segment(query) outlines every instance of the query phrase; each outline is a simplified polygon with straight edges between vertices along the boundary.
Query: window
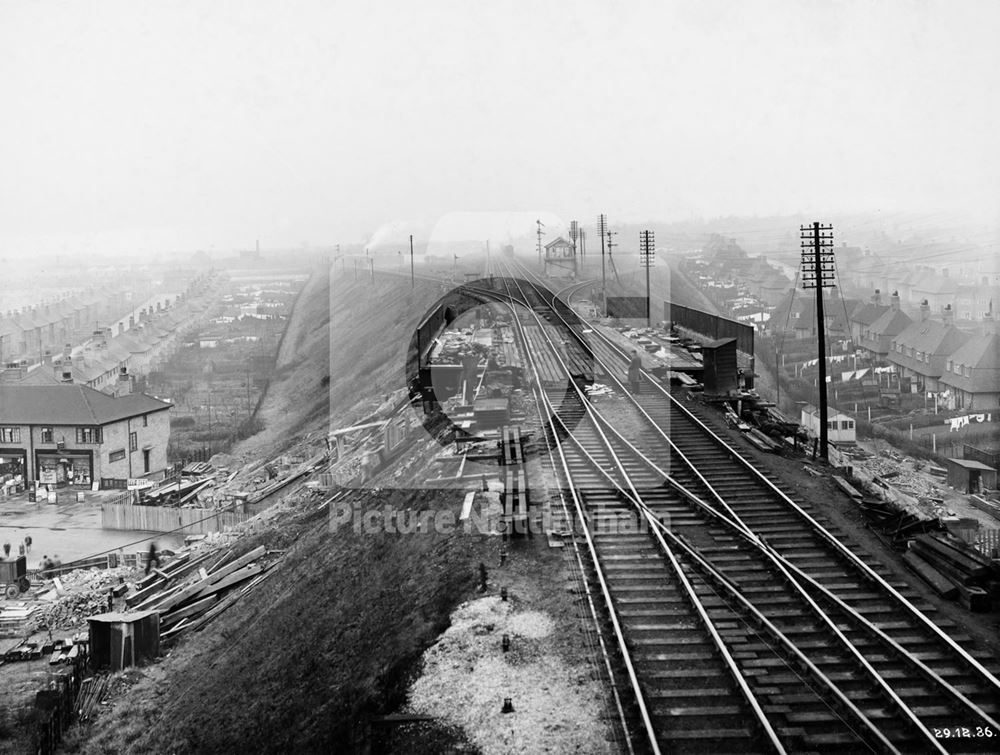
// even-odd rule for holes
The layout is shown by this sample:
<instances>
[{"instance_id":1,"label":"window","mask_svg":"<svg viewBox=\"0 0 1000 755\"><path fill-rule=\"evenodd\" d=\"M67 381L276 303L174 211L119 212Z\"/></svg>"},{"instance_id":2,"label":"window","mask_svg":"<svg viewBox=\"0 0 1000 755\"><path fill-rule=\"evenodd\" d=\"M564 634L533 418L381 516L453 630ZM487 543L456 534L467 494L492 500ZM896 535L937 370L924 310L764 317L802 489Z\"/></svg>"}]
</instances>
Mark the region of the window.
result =
<instances>
[{"instance_id":1,"label":"window","mask_svg":"<svg viewBox=\"0 0 1000 755\"><path fill-rule=\"evenodd\" d=\"M953 367L953 362L952 360L948 360L947 365L947 371L951 372L954 368Z\"/></svg>"},{"instance_id":2,"label":"window","mask_svg":"<svg viewBox=\"0 0 1000 755\"><path fill-rule=\"evenodd\" d=\"M0 427L0 441L7 443L20 443L20 428L16 427Z\"/></svg>"},{"instance_id":3,"label":"window","mask_svg":"<svg viewBox=\"0 0 1000 755\"><path fill-rule=\"evenodd\" d=\"M102 435L101 428L97 427L85 427L76 429L76 442L79 444L96 444L102 442Z\"/></svg>"},{"instance_id":4,"label":"window","mask_svg":"<svg viewBox=\"0 0 1000 755\"><path fill-rule=\"evenodd\" d=\"M126 455L125 449L121 449L111 452L109 455L109 462L113 463L124 459Z\"/></svg>"},{"instance_id":5,"label":"window","mask_svg":"<svg viewBox=\"0 0 1000 755\"><path fill-rule=\"evenodd\" d=\"M148 425L148 415L143 415L142 419L143 427L147 427Z\"/></svg>"},{"instance_id":6,"label":"window","mask_svg":"<svg viewBox=\"0 0 1000 755\"><path fill-rule=\"evenodd\" d=\"M129 451L136 451L138 447L137 438L137 433L133 431L129 433Z\"/></svg>"},{"instance_id":7,"label":"window","mask_svg":"<svg viewBox=\"0 0 1000 755\"><path fill-rule=\"evenodd\" d=\"M54 433L52 427L42 427L40 430L41 438L41 442L46 443L50 443L54 442Z\"/></svg>"},{"instance_id":8,"label":"window","mask_svg":"<svg viewBox=\"0 0 1000 755\"><path fill-rule=\"evenodd\" d=\"M971 378L971 368L967 366L964 369L964 373L965 377L970 378Z\"/></svg>"}]
</instances>

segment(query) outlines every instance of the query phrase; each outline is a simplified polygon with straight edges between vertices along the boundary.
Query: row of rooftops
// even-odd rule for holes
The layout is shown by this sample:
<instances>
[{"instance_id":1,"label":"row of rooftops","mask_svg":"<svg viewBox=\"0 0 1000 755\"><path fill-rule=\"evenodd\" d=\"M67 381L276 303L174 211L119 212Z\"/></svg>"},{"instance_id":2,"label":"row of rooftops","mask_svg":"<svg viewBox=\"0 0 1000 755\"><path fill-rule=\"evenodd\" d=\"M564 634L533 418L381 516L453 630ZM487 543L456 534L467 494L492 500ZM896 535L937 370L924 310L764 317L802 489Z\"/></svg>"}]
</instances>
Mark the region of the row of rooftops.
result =
<instances>
[{"instance_id":1,"label":"row of rooftops","mask_svg":"<svg viewBox=\"0 0 1000 755\"><path fill-rule=\"evenodd\" d=\"M922 303L916 321L901 309L898 295L894 293L889 304L882 304L877 293L869 302L849 301L832 303L835 314L825 313L832 322L827 326L831 332L845 333L843 310L849 311L848 319L860 341L858 345L883 356L890 362L928 377L940 378L943 383L971 393L1000 393L1000 339L997 322L990 312L979 325L980 333L970 332L954 326L953 311L947 306L943 311L941 320L931 318L930 307L926 300ZM810 329L815 326L815 302L813 297L804 297L791 308L798 313L795 326Z\"/></svg>"},{"instance_id":2,"label":"row of rooftops","mask_svg":"<svg viewBox=\"0 0 1000 755\"><path fill-rule=\"evenodd\" d=\"M16 311L7 311L0 319L0 333L13 333L56 325L89 309L106 306L108 294L84 293L70 296L58 301Z\"/></svg>"},{"instance_id":3,"label":"row of rooftops","mask_svg":"<svg viewBox=\"0 0 1000 755\"><path fill-rule=\"evenodd\" d=\"M18 382L43 385L59 382L68 382L65 377L68 372L73 383L80 383L97 387L101 378L105 376L106 382L114 379L121 367L129 363L136 367L146 366L143 360L148 359L164 342L172 339L179 326L185 322L187 316L171 308L119 335L112 337L108 328L95 335L86 345L72 349L68 347L52 360L52 370L43 365L29 372Z\"/></svg>"}]
</instances>

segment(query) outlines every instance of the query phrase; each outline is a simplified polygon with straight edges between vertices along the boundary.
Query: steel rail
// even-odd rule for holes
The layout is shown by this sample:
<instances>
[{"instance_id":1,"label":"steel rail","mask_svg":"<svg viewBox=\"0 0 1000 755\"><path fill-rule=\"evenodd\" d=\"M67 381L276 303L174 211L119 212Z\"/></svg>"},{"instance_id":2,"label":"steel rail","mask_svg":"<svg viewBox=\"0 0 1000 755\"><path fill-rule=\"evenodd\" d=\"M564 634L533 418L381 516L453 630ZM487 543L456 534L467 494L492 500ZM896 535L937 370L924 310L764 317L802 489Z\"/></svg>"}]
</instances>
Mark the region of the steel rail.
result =
<instances>
[{"instance_id":1,"label":"steel rail","mask_svg":"<svg viewBox=\"0 0 1000 755\"><path fill-rule=\"evenodd\" d=\"M884 590L933 634L948 646L965 662L974 669L998 691L1000 691L1000 680L952 638L935 624L895 588L835 537L810 514L778 487L725 441L709 428L656 380L652 379L646 372L642 372L648 383L668 399L669 403L676 408L726 451L743 467L768 488L808 523L811 529L827 542L866 577ZM598 330L592 329L611 349L625 356L623 349Z\"/></svg>"},{"instance_id":2,"label":"steel rail","mask_svg":"<svg viewBox=\"0 0 1000 755\"><path fill-rule=\"evenodd\" d=\"M660 749L641 687L631 657L602 567L600 563L594 542L586 522L582 506L574 487L569 487L581 524L594 569L629 679L647 738L654 754L659 755ZM548 415L553 417L553 408L543 390L539 390ZM535 375L536 385L541 385L534 362L529 350L525 347L525 352L531 363L532 371ZM516 329L526 345L528 340L521 331L522 325L515 312ZM571 478L560 446L556 446L560 449L560 456L567 479ZM525 297L524 304L528 305Z\"/></svg>"},{"instance_id":3,"label":"steel rail","mask_svg":"<svg viewBox=\"0 0 1000 755\"><path fill-rule=\"evenodd\" d=\"M846 695L832 680L812 663L790 639L776 627L748 600L742 595L738 587L723 575L692 546L662 523L643 501L626 473L625 478L632 492L626 491L587 451L579 440L572 436L580 451L587 456L598 471L609 480L630 503L646 516L646 520L653 528L666 553L673 555L663 536L669 538L689 556L710 578L712 582L723 589L752 616L755 626L767 629L770 637L793 655L801 666L809 671L811 676L822 684L842 708L846 709L856 721L869 731L885 752L895 753L899 752L874 724ZM742 680L742 675L737 666L735 672ZM617 461L617 454L612 451L612 456ZM695 599L700 606L700 600L695 595Z\"/></svg>"},{"instance_id":4,"label":"steel rail","mask_svg":"<svg viewBox=\"0 0 1000 755\"><path fill-rule=\"evenodd\" d=\"M754 714L762 730L776 752L785 753L785 749L762 707L740 671L728 648L683 571L676 556L663 538L658 535L657 538L681 584L723 658L730 673ZM584 411L591 416L595 428L607 447L623 478L638 499L639 495L628 474L597 421L593 419L593 408L575 381L570 381ZM543 327L542 334L553 355L568 376L571 372ZM562 443L559 443L560 454L563 459L565 472L578 510L582 517L583 511L562 452ZM658 532L657 525L662 523L644 506L643 513L654 532ZM572 434L558 413L551 412L549 416L557 419L571 438ZM581 450L593 461L592 457L580 446ZM592 550L593 556L597 559L596 550ZM552 409L546 396L546 404ZM541 319L534 313L536 320Z\"/></svg>"}]
</instances>

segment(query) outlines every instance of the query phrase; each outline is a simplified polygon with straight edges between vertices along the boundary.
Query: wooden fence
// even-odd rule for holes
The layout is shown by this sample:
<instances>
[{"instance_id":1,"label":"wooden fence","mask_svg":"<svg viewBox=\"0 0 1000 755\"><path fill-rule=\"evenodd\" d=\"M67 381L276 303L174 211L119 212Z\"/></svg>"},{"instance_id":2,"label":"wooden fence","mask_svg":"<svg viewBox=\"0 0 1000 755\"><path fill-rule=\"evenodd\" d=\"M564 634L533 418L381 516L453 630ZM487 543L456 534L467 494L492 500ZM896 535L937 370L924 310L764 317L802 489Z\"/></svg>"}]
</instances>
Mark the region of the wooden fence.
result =
<instances>
[{"instance_id":1,"label":"wooden fence","mask_svg":"<svg viewBox=\"0 0 1000 755\"><path fill-rule=\"evenodd\" d=\"M212 509L130 505L120 505L105 503L102 507L102 527L106 529L121 530L135 530L165 532L183 529L186 534L207 534L233 527L248 520L250 515L236 512L220 512Z\"/></svg>"}]
</instances>

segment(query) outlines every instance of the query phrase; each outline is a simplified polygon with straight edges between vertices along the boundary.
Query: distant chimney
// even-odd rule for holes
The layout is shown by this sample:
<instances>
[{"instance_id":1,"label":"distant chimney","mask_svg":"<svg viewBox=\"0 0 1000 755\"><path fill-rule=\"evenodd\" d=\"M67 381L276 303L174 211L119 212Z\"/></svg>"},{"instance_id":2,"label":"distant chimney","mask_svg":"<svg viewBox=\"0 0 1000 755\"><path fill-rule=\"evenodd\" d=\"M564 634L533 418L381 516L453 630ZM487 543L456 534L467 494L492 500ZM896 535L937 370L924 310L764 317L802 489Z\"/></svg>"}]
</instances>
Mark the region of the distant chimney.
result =
<instances>
[{"instance_id":1,"label":"distant chimney","mask_svg":"<svg viewBox=\"0 0 1000 755\"><path fill-rule=\"evenodd\" d=\"M128 372L126 366L122 365L119 370L117 385L115 389L115 395L118 396L131 394L133 391L133 384L132 377Z\"/></svg>"},{"instance_id":2,"label":"distant chimney","mask_svg":"<svg viewBox=\"0 0 1000 755\"><path fill-rule=\"evenodd\" d=\"M880 289L876 289L872 298L872 302L876 305L881 305L881 294Z\"/></svg>"},{"instance_id":3,"label":"distant chimney","mask_svg":"<svg viewBox=\"0 0 1000 755\"><path fill-rule=\"evenodd\" d=\"M900 311L900 298L897 290L893 291L890 302L890 306L893 311Z\"/></svg>"},{"instance_id":4,"label":"distant chimney","mask_svg":"<svg viewBox=\"0 0 1000 755\"><path fill-rule=\"evenodd\" d=\"M943 321L946 327L950 327L954 325L954 312L950 304L944 307L942 314Z\"/></svg>"},{"instance_id":5,"label":"distant chimney","mask_svg":"<svg viewBox=\"0 0 1000 755\"><path fill-rule=\"evenodd\" d=\"M925 321L929 319L930 315L930 307L927 299L923 299L920 306L920 321Z\"/></svg>"}]
</instances>

